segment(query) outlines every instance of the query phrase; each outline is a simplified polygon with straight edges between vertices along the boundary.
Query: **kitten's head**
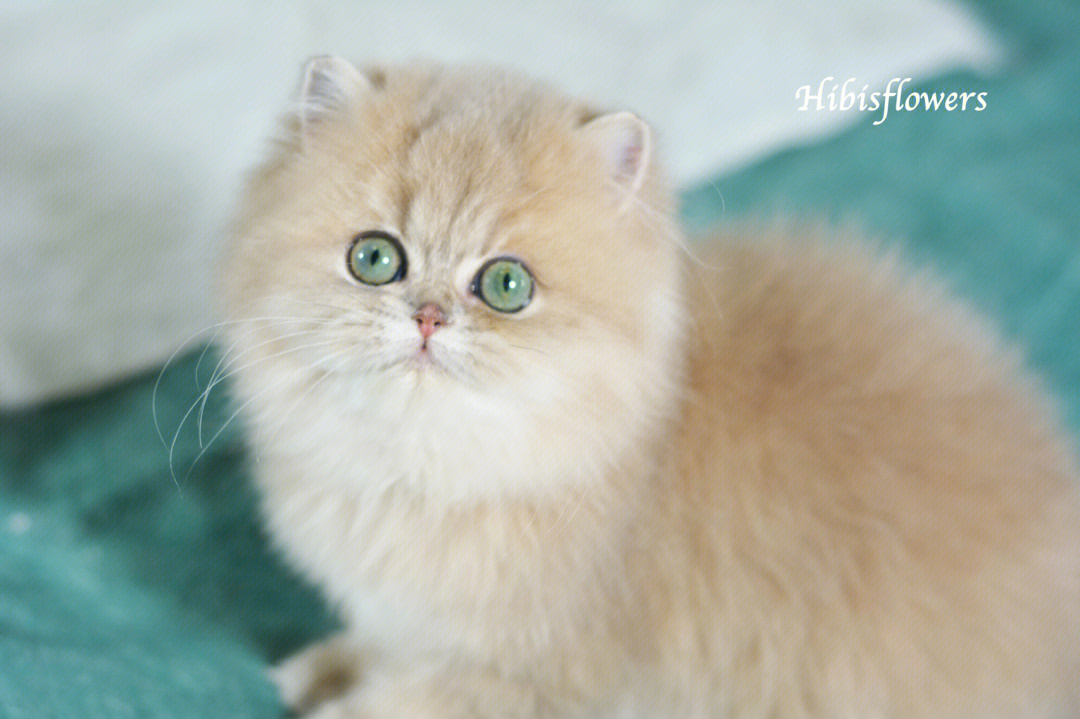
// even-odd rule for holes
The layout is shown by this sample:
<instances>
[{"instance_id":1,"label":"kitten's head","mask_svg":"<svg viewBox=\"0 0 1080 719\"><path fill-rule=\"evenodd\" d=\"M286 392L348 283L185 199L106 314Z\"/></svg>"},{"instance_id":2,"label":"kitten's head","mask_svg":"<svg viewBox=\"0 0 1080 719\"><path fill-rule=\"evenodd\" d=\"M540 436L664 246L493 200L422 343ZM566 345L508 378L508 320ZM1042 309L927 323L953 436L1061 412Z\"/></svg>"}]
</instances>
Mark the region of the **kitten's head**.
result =
<instances>
[{"instance_id":1,"label":"kitten's head","mask_svg":"<svg viewBox=\"0 0 1080 719\"><path fill-rule=\"evenodd\" d=\"M629 112L602 115L529 80L484 68L415 66L361 72L341 59L320 57L309 64L287 139L249 187L222 280L229 327L225 349L236 361L239 396L248 413L257 450L289 461L318 462L318 480L360 486L400 483L455 498L538 492L602 475L651 440L675 400L682 345L681 272L670 199L656 176L649 128Z\"/></svg>"}]
</instances>

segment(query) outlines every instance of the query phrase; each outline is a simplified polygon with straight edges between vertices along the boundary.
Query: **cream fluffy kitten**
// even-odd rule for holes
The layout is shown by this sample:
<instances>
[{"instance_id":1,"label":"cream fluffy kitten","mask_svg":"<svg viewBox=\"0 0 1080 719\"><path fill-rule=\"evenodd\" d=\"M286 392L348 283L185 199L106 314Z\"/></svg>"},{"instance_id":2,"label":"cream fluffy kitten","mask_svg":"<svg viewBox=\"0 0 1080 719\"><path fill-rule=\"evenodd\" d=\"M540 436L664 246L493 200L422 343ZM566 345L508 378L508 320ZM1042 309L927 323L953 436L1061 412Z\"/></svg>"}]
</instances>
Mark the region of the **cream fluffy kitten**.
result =
<instances>
[{"instance_id":1,"label":"cream fluffy kitten","mask_svg":"<svg viewBox=\"0 0 1080 719\"><path fill-rule=\"evenodd\" d=\"M361 72L341 59L322 57L311 62L283 143L250 184L222 278L237 392L246 414L266 518L279 549L338 606L347 630L285 662L273 674L287 703L308 717L1071 717L1080 712L1080 521L1075 456L1040 392L982 323L936 287L849 243L781 240L731 231L690 260L656 163L649 128L631 113L602 114L529 80L488 69L411 66Z\"/></svg>"}]
</instances>

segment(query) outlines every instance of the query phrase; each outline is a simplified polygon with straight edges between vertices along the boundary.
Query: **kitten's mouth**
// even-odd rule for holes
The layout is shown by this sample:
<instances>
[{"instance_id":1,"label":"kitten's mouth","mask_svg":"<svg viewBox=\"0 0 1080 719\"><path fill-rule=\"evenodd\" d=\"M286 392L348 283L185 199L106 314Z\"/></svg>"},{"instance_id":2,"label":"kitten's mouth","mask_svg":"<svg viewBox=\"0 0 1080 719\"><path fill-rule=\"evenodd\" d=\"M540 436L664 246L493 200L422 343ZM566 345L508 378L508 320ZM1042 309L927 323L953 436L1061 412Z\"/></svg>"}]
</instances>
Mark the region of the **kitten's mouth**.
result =
<instances>
[{"instance_id":1,"label":"kitten's mouth","mask_svg":"<svg viewBox=\"0 0 1080 719\"><path fill-rule=\"evenodd\" d=\"M423 341L419 347L409 358L409 363L414 367L421 369L439 368L441 365L433 355L428 345L427 341Z\"/></svg>"}]
</instances>

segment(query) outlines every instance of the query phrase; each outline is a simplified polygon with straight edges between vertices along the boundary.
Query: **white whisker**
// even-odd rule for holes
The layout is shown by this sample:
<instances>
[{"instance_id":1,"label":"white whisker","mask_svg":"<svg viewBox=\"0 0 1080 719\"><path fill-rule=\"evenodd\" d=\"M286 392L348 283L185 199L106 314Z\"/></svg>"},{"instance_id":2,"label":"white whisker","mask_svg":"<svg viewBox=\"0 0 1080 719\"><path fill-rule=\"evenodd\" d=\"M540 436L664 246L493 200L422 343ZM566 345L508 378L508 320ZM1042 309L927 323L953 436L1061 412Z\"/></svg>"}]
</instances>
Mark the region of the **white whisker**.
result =
<instances>
[{"instance_id":1,"label":"white whisker","mask_svg":"<svg viewBox=\"0 0 1080 719\"><path fill-rule=\"evenodd\" d=\"M279 387L287 381L293 380L298 373L294 373L278 380L252 395L238 408L232 413L196 456L184 477L185 485L195 466L222 433L240 413L256 399L271 390ZM328 359L332 359L343 354L339 352L316 360L303 369L309 369L317 366ZM282 352L257 360L251 364L274 358L286 352ZM309 345L305 347L312 347L320 345ZM171 470L171 454L170 457L170 472Z\"/></svg>"},{"instance_id":2,"label":"white whisker","mask_svg":"<svg viewBox=\"0 0 1080 719\"><path fill-rule=\"evenodd\" d=\"M231 375L221 375L245 355L263 346L294 337L318 332L322 329L308 329L277 336L254 345L242 351L223 366L226 359L239 342L244 338L255 332L267 329L267 327L256 327L238 337L224 352L213 372L207 387L201 396L203 401L198 417L198 435L200 447L202 446L202 417L210 391L222 380Z\"/></svg>"},{"instance_id":3,"label":"white whisker","mask_svg":"<svg viewBox=\"0 0 1080 719\"><path fill-rule=\"evenodd\" d=\"M267 440L267 444L272 444L277 435L286 423L289 416L306 396L325 379L338 371L348 363L350 359L350 353L356 348L348 347L332 355L333 358L341 357L343 359L332 368L323 372L321 376L309 385L282 414L281 419L274 431Z\"/></svg>"},{"instance_id":4,"label":"white whisker","mask_svg":"<svg viewBox=\"0 0 1080 719\"><path fill-rule=\"evenodd\" d=\"M241 320L228 320L219 322L200 329L194 332L181 342L168 358L157 375L152 391L151 410L155 431L163 447L168 449L169 444L165 439L161 429L157 406L157 398L161 382L168 368L182 350L198 337L212 330L215 331L214 338L223 327L233 324L253 321L266 318L252 318ZM253 303L249 302L243 304L239 310ZM179 491L179 484L176 485Z\"/></svg>"},{"instance_id":5,"label":"white whisker","mask_svg":"<svg viewBox=\"0 0 1080 719\"><path fill-rule=\"evenodd\" d=\"M265 361L271 360L284 355L303 350L335 343L335 339L291 348L257 359L231 371L213 382L195 401L183 415L171 441L168 445L168 460L171 474L175 483L176 479L173 463L176 445L183 427L191 413L203 402L205 397L215 386L226 378L238 372Z\"/></svg>"}]
</instances>

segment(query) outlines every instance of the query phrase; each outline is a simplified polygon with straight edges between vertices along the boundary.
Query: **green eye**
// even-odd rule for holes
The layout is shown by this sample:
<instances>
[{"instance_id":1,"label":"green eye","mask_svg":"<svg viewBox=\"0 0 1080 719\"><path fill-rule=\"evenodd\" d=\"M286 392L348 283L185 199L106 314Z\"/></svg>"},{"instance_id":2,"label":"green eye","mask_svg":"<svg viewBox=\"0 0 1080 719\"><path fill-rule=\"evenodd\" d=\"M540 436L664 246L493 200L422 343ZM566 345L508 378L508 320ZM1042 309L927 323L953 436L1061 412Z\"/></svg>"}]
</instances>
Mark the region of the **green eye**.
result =
<instances>
[{"instance_id":1,"label":"green eye","mask_svg":"<svg viewBox=\"0 0 1080 719\"><path fill-rule=\"evenodd\" d=\"M482 267L473 284L473 290L484 302L497 311L508 313L516 312L524 308L531 301L534 281L532 276L522 263L511 258L497 258L490 261Z\"/></svg>"},{"instance_id":2,"label":"green eye","mask_svg":"<svg viewBox=\"0 0 1080 719\"><path fill-rule=\"evenodd\" d=\"M352 275L365 284L374 285L381 285L402 279L405 275L406 264L404 252L399 242L389 235L379 232L366 232L358 236L350 247L348 257L348 266Z\"/></svg>"}]
</instances>

